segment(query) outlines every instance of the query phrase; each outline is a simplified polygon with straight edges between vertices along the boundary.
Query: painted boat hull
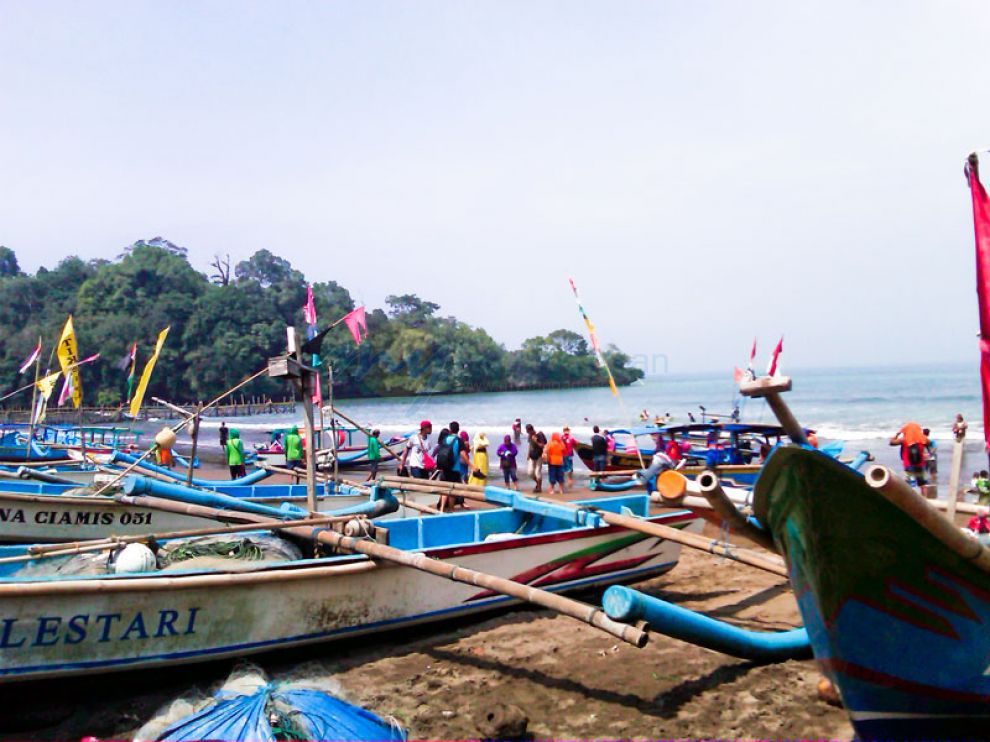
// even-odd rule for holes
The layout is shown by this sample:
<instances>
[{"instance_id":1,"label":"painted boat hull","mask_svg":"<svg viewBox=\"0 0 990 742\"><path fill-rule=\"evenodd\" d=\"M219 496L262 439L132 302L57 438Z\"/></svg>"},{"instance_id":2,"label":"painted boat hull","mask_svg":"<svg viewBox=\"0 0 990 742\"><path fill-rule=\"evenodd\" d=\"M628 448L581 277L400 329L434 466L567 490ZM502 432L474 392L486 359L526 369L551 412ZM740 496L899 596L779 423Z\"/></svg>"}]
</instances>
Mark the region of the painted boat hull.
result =
<instances>
[{"instance_id":1,"label":"painted boat hull","mask_svg":"<svg viewBox=\"0 0 990 742\"><path fill-rule=\"evenodd\" d=\"M986 738L990 719L990 576L949 550L914 519L872 490L858 473L821 453L786 447L772 454L754 492L756 516L772 530L774 538L787 560L792 584L817 662L839 690L859 739Z\"/></svg>"},{"instance_id":2,"label":"painted boat hull","mask_svg":"<svg viewBox=\"0 0 990 742\"><path fill-rule=\"evenodd\" d=\"M158 573L154 576L119 576L49 581L6 579L0 582L0 682L164 666L247 655L463 616L508 605L515 600L406 568L371 561L363 557L345 556L260 568L250 572ZM569 527L561 520L559 529L529 535L502 533L503 538L485 541L478 528L510 527L522 514L502 509L386 522L393 544L413 538L428 555L468 567L557 591L645 579L670 570L677 562L680 545L613 527ZM682 512L655 516L655 520L697 531L701 524L691 514ZM464 542L430 547L431 540L451 541L451 534L466 536Z\"/></svg>"},{"instance_id":3,"label":"painted boat hull","mask_svg":"<svg viewBox=\"0 0 990 742\"><path fill-rule=\"evenodd\" d=\"M722 482L728 486L751 488L757 480L762 466L758 464L730 465L725 464L711 468L718 473ZM610 472L636 470L644 468L635 453L619 452L612 452L607 456L605 471ZM578 442L575 446L575 453L590 471L594 468L591 445ZM711 467L700 465L685 467L681 472L692 478ZM651 458L649 454L643 454L643 463L648 466Z\"/></svg>"}]
</instances>

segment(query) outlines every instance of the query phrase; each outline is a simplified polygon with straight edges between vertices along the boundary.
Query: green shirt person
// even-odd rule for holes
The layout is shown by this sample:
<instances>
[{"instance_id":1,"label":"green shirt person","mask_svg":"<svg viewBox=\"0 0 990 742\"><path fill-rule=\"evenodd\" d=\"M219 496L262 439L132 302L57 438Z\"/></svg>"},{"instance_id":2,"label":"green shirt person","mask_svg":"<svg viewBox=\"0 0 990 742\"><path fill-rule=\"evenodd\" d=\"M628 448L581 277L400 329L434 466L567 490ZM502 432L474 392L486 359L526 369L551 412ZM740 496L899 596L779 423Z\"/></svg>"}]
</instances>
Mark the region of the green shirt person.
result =
<instances>
[{"instance_id":1,"label":"green shirt person","mask_svg":"<svg viewBox=\"0 0 990 742\"><path fill-rule=\"evenodd\" d=\"M226 460L230 471L230 475L232 479L245 476L244 457L243 445L239 435L239 431L235 429L231 429L225 447Z\"/></svg>"},{"instance_id":2,"label":"green shirt person","mask_svg":"<svg viewBox=\"0 0 990 742\"><path fill-rule=\"evenodd\" d=\"M298 432L298 426L292 426L284 439L286 463L289 468L294 468L302 463L302 442Z\"/></svg>"},{"instance_id":3,"label":"green shirt person","mask_svg":"<svg viewBox=\"0 0 990 742\"><path fill-rule=\"evenodd\" d=\"M381 459L381 455L380 430L374 429L368 439L366 456L370 464L371 469L368 480L373 480L377 475L379 466Z\"/></svg>"}]
</instances>

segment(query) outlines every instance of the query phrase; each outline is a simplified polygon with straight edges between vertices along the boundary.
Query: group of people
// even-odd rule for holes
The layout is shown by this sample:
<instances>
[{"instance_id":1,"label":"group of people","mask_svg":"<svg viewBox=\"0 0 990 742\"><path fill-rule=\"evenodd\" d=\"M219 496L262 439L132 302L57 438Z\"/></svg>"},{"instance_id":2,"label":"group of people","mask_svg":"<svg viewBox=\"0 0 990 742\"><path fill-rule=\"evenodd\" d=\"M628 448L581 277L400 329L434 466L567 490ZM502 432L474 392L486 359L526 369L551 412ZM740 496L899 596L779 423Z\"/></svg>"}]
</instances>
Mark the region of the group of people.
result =
<instances>
[{"instance_id":1,"label":"group of people","mask_svg":"<svg viewBox=\"0 0 990 742\"><path fill-rule=\"evenodd\" d=\"M486 485L489 474L489 440L484 432L478 432L472 439L457 421L453 421L439 433L435 441L431 441L433 429L431 421L422 420L418 432L407 441L399 458L399 471L411 477L477 485ZM510 433L505 435L495 453L504 484L507 488L519 490L518 460L524 429L526 437L526 470L534 485L533 493L543 492L544 465L546 467L550 494L563 494L573 484L573 462L575 441L566 425L561 432L553 432L549 438L530 423L522 427L521 420L515 419ZM439 505L441 510L447 510L463 504L463 499L456 498L441 498Z\"/></svg>"}]
</instances>

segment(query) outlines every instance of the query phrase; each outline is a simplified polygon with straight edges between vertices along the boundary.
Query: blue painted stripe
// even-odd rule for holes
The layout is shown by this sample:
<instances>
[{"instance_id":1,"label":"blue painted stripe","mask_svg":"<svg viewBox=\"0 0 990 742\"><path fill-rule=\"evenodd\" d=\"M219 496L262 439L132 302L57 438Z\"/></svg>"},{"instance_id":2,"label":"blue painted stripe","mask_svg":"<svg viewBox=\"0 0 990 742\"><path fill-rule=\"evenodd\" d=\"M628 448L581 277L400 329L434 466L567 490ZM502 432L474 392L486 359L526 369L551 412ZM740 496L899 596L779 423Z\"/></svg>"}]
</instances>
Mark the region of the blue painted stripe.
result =
<instances>
[{"instance_id":1,"label":"blue painted stripe","mask_svg":"<svg viewBox=\"0 0 990 742\"><path fill-rule=\"evenodd\" d=\"M303 635L206 649L110 660L38 665L15 668L0 668L0 677L11 677L33 673L49 673L77 671L100 668L124 668L129 665L142 664L158 661L178 661L199 657L206 658L212 655L227 655L260 651L269 647L310 643L318 640L381 629L397 628L404 624L422 623L441 617L459 613L464 615L485 610L506 603L522 601L506 596L502 596L459 606L382 621ZM543 588L551 592L570 590L599 583L619 582L630 578L651 576L672 569L678 561L672 561L648 567L602 575Z\"/></svg>"}]
</instances>

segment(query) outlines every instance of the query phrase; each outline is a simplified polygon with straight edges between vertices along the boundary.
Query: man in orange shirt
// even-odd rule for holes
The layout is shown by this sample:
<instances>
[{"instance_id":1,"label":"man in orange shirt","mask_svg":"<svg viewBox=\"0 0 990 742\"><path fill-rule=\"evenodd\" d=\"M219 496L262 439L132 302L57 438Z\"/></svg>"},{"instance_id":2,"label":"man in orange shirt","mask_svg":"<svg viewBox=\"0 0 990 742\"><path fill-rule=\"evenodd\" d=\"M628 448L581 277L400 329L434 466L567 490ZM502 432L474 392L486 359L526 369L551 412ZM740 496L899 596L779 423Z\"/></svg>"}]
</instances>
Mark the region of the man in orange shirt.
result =
<instances>
[{"instance_id":1,"label":"man in orange shirt","mask_svg":"<svg viewBox=\"0 0 990 742\"><path fill-rule=\"evenodd\" d=\"M888 442L893 446L900 446L900 455L906 478L911 482L913 480L919 488L923 488L927 483L925 467L925 456L928 440L919 424L912 422L907 422Z\"/></svg>"},{"instance_id":2,"label":"man in orange shirt","mask_svg":"<svg viewBox=\"0 0 990 742\"><path fill-rule=\"evenodd\" d=\"M555 485L559 485L559 494L563 494L564 490L564 466L565 445L562 440L560 433L554 432L549 443L545 447L543 454L548 466L549 490L549 494L555 494Z\"/></svg>"}]
</instances>

